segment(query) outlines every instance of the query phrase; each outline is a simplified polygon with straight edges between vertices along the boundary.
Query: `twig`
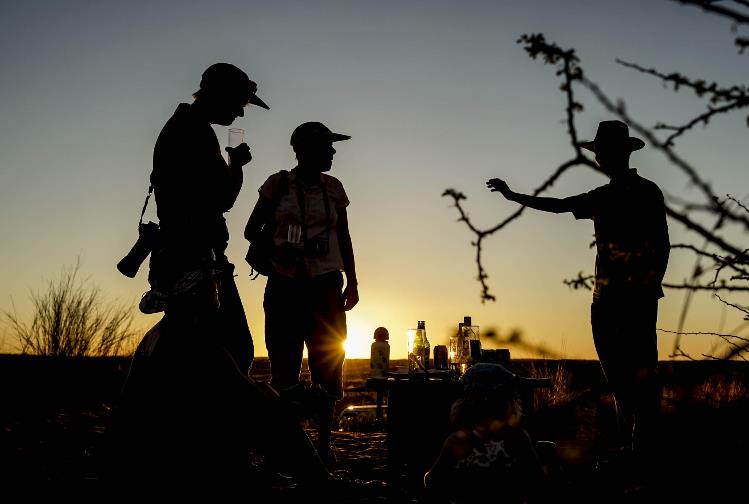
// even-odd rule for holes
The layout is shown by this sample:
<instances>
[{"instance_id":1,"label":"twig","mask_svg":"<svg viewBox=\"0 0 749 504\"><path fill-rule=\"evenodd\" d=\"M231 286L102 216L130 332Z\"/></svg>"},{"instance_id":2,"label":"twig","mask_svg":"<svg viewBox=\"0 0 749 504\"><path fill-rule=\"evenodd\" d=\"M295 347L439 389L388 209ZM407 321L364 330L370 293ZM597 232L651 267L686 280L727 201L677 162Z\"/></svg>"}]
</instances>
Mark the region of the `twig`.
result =
<instances>
[{"instance_id":1,"label":"twig","mask_svg":"<svg viewBox=\"0 0 749 504\"><path fill-rule=\"evenodd\" d=\"M749 17L740 13L718 5L714 5L714 3L703 0L673 0L686 5L693 5L699 7L708 12L714 13L731 19L739 23L749 23ZM743 3L739 1L738 3Z\"/></svg>"},{"instance_id":2,"label":"twig","mask_svg":"<svg viewBox=\"0 0 749 504\"><path fill-rule=\"evenodd\" d=\"M681 284L663 283L662 288L696 291L715 291L713 292L722 291L749 292L749 286L734 286L722 284L718 285L687 284L689 283Z\"/></svg>"},{"instance_id":3,"label":"twig","mask_svg":"<svg viewBox=\"0 0 749 504\"><path fill-rule=\"evenodd\" d=\"M720 337L726 339L737 339L742 341L749 342L749 339L742 337L730 334L726 334L711 332L682 332L674 331L663 329L658 328L657 331L671 334L684 335L696 335L715 336Z\"/></svg>"}]
</instances>

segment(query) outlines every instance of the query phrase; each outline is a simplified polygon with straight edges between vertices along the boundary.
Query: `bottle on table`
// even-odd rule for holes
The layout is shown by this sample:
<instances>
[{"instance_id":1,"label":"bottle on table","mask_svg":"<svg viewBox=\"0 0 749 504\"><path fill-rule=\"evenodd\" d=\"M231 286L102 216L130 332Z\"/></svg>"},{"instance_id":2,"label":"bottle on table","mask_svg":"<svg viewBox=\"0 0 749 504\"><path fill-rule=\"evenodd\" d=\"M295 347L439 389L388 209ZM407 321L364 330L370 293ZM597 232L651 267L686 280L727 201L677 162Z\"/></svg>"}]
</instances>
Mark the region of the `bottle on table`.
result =
<instances>
[{"instance_id":1,"label":"bottle on table","mask_svg":"<svg viewBox=\"0 0 749 504\"><path fill-rule=\"evenodd\" d=\"M463 324L462 322L458 324L458 329L455 335L450 337L448 347L448 354L449 368L455 375L461 375L465 370L467 366L467 344L464 340L465 336L465 332L463 328Z\"/></svg>"},{"instance_id":2,"label":"bottle on table","mask_svg":"<svg viewBox=\"0 0 749 504\"><path fill-rule=\"evenodd\" d=\"M409 329L408 334L408 351L409 373L413 373L426 372L429 366L429 361L430 345L426 336L425 321L419 321L416 329Z\"/></svg>"},{"instance_id":3,"label":"bottle on table","mask_svg":"<svg viewBox=\"0 0 749 504\"><path fill-rule=\"evenodd\" d=\"M428 370L430 367L430 360L431 348L429 340L428 341L425 325L425 321L418 321L417 332L421 331L422 349L421 358L424 370Z\"/></svg>"},{"instance_id":4,"label":"bottle on table","mask_svg":"<svg viewBox=\"0 0 749 504\"><path fill-rule=\"evenodd\" d=\"M389 369L390 346L388 341L389 339L389 333L387 329L383 327L378 327L374 332L374 341L371 345L370 366L370 377L385 377Z\"/></svg>"},{"instance_id":5,"label":"bottle on table","mask_svg":"<svg viewBox=\"0 0 749 504\"><path fill-rule=\"evenodd\" d=\"M481 362L482 351L479 333L479 326L472 325L472 320L470 316L465 316L463 324L464 334L464 345L466 345L468 351L467 358L469 366Z\"/></svg>"}]
</instances>

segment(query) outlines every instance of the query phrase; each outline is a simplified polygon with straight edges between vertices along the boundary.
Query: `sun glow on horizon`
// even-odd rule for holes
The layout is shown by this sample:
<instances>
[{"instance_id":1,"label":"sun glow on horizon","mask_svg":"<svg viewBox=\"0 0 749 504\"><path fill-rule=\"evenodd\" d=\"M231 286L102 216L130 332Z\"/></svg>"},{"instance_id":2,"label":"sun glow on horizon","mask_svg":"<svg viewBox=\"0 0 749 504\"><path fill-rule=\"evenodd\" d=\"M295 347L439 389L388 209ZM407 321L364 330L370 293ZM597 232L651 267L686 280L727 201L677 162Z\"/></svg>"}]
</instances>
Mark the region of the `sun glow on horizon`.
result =
<instances>
[{"instance_id":1,"label":"sun glow on horizon","mask_svg":"<svg viewBox=\"0 0 749 504\"><path fill-rule=\"evenodd\" d=\"M360 359L370 357L370 350L373 339L373 335L375 327L357 317L348 315L347 318L347 339L344 344L344 348L346 353L346 358Z\"/></svg>"}]
</instances>

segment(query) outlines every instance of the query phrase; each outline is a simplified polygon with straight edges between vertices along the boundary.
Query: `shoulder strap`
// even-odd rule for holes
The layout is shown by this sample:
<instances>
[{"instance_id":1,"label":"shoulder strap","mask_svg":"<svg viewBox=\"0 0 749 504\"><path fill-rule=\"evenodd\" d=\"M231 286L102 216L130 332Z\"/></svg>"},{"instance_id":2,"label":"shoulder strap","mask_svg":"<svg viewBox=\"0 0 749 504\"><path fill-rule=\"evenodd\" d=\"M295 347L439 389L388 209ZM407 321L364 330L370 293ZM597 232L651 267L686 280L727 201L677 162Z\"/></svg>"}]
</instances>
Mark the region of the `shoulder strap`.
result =
<instances>
[{"instance_id":1,"label":"shoulder strap","mask_svg":"<svg viewBox=\"0 0 749 504\"><path fill-rule=\"evenodd\" d=\"M326 239L329 239L330 229L332 222L330 204L325 180L321 177L320 189L326 215L325 225L326 235ZM302 228L302 235L305 242L307 238L306 213L306 208L304 192L297 184L297 196L301 214Z\"/></svg>"},{"instance_id":2,"label":"shoulder strap","mask_svg":"<svg viewBox=\"0 0 749 504\"><path fill-rule=\"evenodd\" d=\"M151 183L149 186L148 193L145 199L145 200L140 217L139 224L139 226L143 224L142 220L144 216L151 195L153 191L153 186Z\"/></svg>"},{"instance_id":3,"label":"shoulder strap","mask_svg":"<svg viewBox=\"0 0 749 504\"><path fill-rule=\"evenodd\" d=\"M289 171L285 170L280 170L280 178L273 192L272 197L272 209L275 210L279 203L282 197L288 192L289 188Z\"/></svg>"}]
</instances>

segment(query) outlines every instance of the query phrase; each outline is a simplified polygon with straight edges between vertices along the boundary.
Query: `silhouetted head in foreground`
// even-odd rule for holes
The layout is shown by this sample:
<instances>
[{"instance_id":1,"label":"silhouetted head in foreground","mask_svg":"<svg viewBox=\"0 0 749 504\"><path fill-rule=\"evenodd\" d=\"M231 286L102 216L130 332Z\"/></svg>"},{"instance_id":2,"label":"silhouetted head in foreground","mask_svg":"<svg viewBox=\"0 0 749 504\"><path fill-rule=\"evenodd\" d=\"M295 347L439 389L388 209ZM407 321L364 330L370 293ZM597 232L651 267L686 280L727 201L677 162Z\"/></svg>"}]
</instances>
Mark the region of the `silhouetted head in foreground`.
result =
<instances>
[{"instance_id":1,"label":"silhouetted head in foreground","mask_svg":"<svg viewBox=\"0 0 749 504\"><path fill-rule=\"evenodd\" d=\"M212 123L228 127L237 117L244 117L244 106L252 104L269 110L268 105L256 95L258 85L250 79L244 71L229 63L217 63L210 66L203 72L200 84L200 89L192 95L195 99L194 106L198 107L206 118Z\"/></svg>"},{"instance_id":2,"label":"silhouetted head in foreground","mask_svg":"<svg viewBox=\"0 0 749 504\"><path fill-rule=\"evenodd\" d=\"M450 416L455 427L473 429L478 428L490 435L495 435L507 427L516 427L520 424L521 412L519 393L523 385L523 379L515 375L503 366L492 363L479 363L470 367L461 378L464 392L462 397L452 404Z\"/></svg>"},{"instance_id":3,"label":"silhouetted head in foreground","mask_svg":"<svg viewBox=\"0 0 749 504\"><path fill-rule=\"evenodd\" d=\"M336 152L332 144L337 141L350 140L350 136L333 132L323 124L319 122L308 122L302 124L295 129L291 136L290 143L296 154L300 170L310 174L325 172L331 170L333 157Z\"/></svg>"},{"instance_id":4,"label":"silhouetted head in foreground","mask_svg":"<svg viewBox=\"0 0 749 504\"><path fill-rule=\"evenodd\" d=\"M628 127L624 122L616 120L600 122L594 140L580 142L580 147L594 152L596 161L602 169L614 178L625 173L629 166L629 158L631 153L644 147L644 142L638 138L630 137Z\"/></svg>"}]
</instances>

